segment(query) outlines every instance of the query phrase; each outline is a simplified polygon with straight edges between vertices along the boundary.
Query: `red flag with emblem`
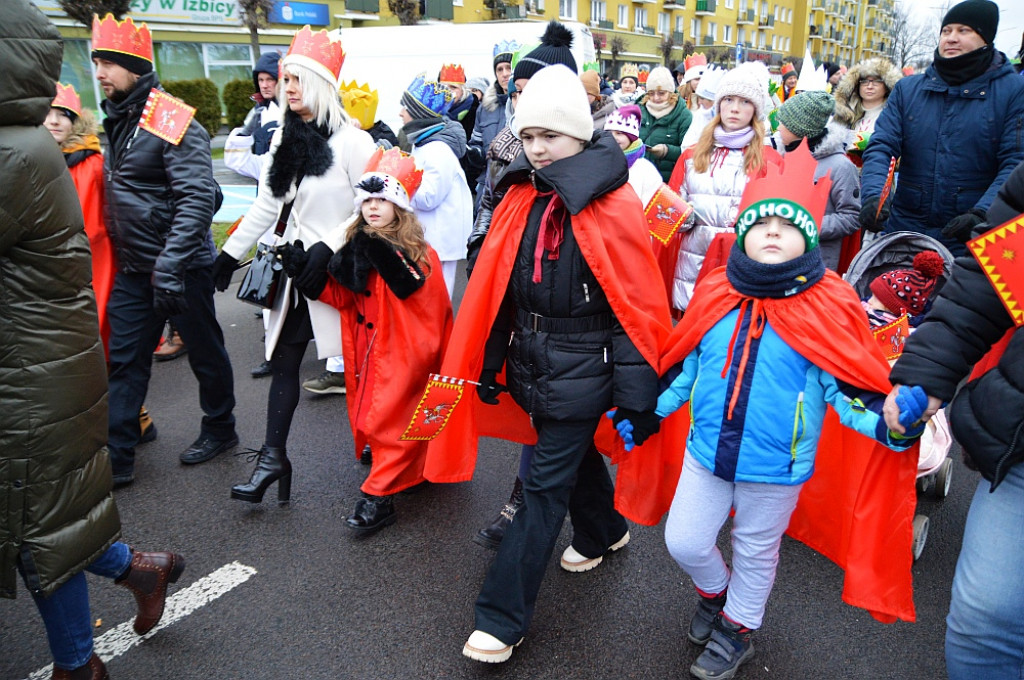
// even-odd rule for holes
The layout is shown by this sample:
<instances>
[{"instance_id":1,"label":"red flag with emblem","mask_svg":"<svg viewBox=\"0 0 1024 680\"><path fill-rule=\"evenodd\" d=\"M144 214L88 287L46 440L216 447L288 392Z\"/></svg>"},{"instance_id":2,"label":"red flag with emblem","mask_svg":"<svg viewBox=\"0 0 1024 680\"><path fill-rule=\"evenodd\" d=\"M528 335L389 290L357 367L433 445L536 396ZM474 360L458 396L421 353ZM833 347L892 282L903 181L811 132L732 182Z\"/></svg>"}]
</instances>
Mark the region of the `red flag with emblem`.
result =
<instances>
[{"instance_id":1,"label":"red flag with emblem","mask_svg":"<svg viewBox=\"0 0 1024 680\"><path fill-rule=\"evenodd\" d=\"M417 440L424 441L434 439L446 426L451 415L462 399L464 387L464 383L471 381L432 374L407 429L399 439L404 440Z\"/></svg>"},{"instance_id":2,"label":"red flag with emblem","mask_svg":"<svg viewBox=\"0 0 1024 680\"><path fill-rule=\"evenodd\" d=\"M150 93L139 122L139 127L174 145L179 145L195 114L196 109L160 90L153 88Z\"/></svg>"},{"instance_id":3,"label":"red flag with emblem","mask_svg":"<svg viewBox=\"0 0 1024 680\"><path fill-rule=\"evenodd\" d=\"M692 207L666 184L662 184L649 201L644 212L651 235L656 238L663 244L667 244L672 237L693 211Z\"/></svg>"},{"instance_id":4,"label":"red flag with emblem","mask_svg":"<svg viewBox=\"0 0 1024 680\"><path fill-rule=\"evenodd\" d=\"M1024 326L1024 266L1021 266L1024 261L1024 213L966 243L968 248L978 261L993 287L994 287L1016 326Z\"/></svg>"}]
</instances>

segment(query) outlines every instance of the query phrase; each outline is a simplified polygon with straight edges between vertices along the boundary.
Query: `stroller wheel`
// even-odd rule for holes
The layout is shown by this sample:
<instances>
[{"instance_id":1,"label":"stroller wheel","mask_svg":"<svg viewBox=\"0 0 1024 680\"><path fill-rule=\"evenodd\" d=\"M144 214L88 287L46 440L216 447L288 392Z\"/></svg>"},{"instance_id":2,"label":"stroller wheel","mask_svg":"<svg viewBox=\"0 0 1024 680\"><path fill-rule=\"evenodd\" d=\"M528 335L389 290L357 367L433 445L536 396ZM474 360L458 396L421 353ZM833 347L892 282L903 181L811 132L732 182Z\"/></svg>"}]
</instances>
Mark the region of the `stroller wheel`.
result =
<instances>
[{"instance_id":1,"label":"stroller wheel","mask_svg":"<svg viewBox=\"0 0 1024 680\"><path fill-rule=\"evenodd\" d=\"M934 475L927 475L916 478L916 491L921 496L926 496L930 494L931 490L934 486Z\"/></svg>"},{"instance_id":2,"label":"stroller wheel","mask_svg":"<svg viewBox=\"0 0 1024 680\"><path fill-rule=\"evenodd\" d=\"M936 472L934 476L933 484L929 490L929 495L936 500L943 500L948 494L951 487L951 481L953 469L953 458L947 457Z\"/></svg>"},{"instance_id":3,"label":"stroller wheel","mask_svg":"<svg viewBox=\"0 0 1024 680\"><path fill-rule=\"evenodd\" d=\"M913 537L912 548L913 560L916 562L920 557L924 549L928 537L929 521L929 517L922 515L916 515L913 521Z\"/></svg>"}]
</instances>

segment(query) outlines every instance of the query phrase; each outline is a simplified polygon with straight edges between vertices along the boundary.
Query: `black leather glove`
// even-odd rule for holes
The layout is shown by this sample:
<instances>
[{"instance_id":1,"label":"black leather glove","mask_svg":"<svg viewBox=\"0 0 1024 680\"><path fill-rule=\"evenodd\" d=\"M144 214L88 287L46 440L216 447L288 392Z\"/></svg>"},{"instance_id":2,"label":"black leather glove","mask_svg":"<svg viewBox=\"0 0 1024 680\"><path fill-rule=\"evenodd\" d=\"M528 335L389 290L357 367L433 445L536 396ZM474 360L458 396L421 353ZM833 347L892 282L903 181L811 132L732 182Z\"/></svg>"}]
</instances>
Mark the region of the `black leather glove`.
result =
<instances>
[{"instance_id":1,"label":"black leather glove","mask_svg":"<svg viewBox=\"0 0 1024 680\"><path fill-rule=\"evenodd\" d=\"M301 272L293 278L295 284L299 291L309 299L318 299L326 285L328 276L327 265L334 253L331 248L321 241L311 246L306 253L307 261Z\"/></svg>"},{"instance_id":2,"label":"black leather glove","mask_svg":"<svg viewBox=\"0 0 1024 680\"><path fill-rule=\"evenodd\" d=\"M187 311L187 303L184 296L179 293L159 288L153 288L153 309L155 314L159 317L166 319L183 314Z\"/></svg>"},{"instance_id":3,"label":"black leather glove","mask_svg":"<svg viewBox=\"0 0 1024 680\"><path fill-rule=\"evenodd\" d=\"M294 278L300 275L305 268L308 261L308 254L305 250L301 240L297 240L293 243L288 243L280 245L276 249L277 255L281 259L283 270L288 277Z\"/></svg>"},{"instance_id":4,"label":"black leather glove","mask_svg":"<svg viewBox=\"0 0 1024 680\"><path fill-rule=\"evenodd\" d=\"M628 420L633 425L632 432L633 443L638 446L643 444L649 437L659 432L661 419L653 410L647 411L640 411L619 407L615 412L612 419L617 430L621 421Z\"/></svg>"},{"instance_id":5,"label":"black leather glove","mask_svg":"<svg viewBox=\"0 0 1024 680\"><path fill-rule=\"evenodd\" d=\"M221 292L225 291L231 283L231 279L234 272L238 266L238 260L222 250L218 255L213 264L211 274L215 289Z\"/></svg>"},{"instance_id":6,"label":"black leather glove","mask_svg":"<svg viewBox=\"0 0 1024 680\"><path fill-rule=\"evenodd\" d=\"M507 391L507 387L501 384L496 382L497 371L489 369L484 369L481 374L477 389L477 393L482 402L487 404L496 405L499 403L498 396L503 392Z\"/></svg>"},{"instance_id":7,"label":"black leather glove","mask_svg":"<svg viewBox=\"0 0 1024 680\"><path fill-rule=\"evenodd\" d=\"M890 211L889 206L889 200L882 208L881 213L878 213L879 200L878 196L864 198L859 216L860 226L866 231L876 233L882 231L889 216Z\"/></svg>"},{"instance_id":8,"label":"black leather glove","mask_svg":"<svg viewBox=\"0 0 1024 680\"><path fill-rule=\"evenodd\" d=\"M943 228L941 232L943 236L949 239L954 239L962 243L965 243L970 240L975 229L986 222L986 216L985 212L977 208L972 208L971 210L950 220Z\"/></svg>"}]
</instances>

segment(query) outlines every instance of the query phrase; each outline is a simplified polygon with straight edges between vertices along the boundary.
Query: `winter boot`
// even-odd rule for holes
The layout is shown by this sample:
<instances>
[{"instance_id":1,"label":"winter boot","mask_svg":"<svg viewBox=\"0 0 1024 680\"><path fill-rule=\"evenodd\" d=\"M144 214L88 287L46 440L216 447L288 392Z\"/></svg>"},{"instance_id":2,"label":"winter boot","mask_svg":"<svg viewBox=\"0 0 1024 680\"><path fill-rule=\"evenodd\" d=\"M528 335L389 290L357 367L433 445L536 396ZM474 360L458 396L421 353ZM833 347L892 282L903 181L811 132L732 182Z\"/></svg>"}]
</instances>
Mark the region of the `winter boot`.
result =
<instances>
[{"instance_id":1,"label":"winter boot","mask_svg":"<svg viewBox=\"0 0 1024 680\"><path fill-rule=\"evenodd\" d=\"M523 482L517 475L509 500L502 508L494 520L486 527L481 529L473 539L477 544L490 549L497 550L509 525L518 511L524 505Z\"/></svg>"},{"instance_id":2,"label":"winter boot","mask_svg":"<svg viewBox=\"0 0 1024 680\"><path fill-rule=\"evenodd\" d=\"M231 498L254 503L260 503L267 488L276 481L278 485L278 501L280 505L289 504L292 474L292 467L284 447L270 447L265 445L256 453L257 461L248 483L233 486L231 492Z\"/></svg>"},{"instance_id":3,"label":"winter boot","mask_svg":"<svg viewBox=\"0 0 1024 680\"><path fill-rule=\"evenodd\" d=\"M144 635L156 626L163 614L169 584L177 582L185 567L185 560L181 555L168 552L134 552L128 571L114 582L132 591L137 604L137 614L134 624L134 629L137 634Z\"/></svg>"},{"instance_id":4,"label":"winter boot","mask_svg":"<svg viewBox=\"0 0 1024 680\"><path fill-rule=\"evenodd\" d=\"M727 680L735 676L740 666L754 655L754 648L750 640L753 630L731 621L720 611L714 619L711 636L704 651L690 667L691 674L702 680Z\"/></svg>"},{"instance_id":5,"label":"winter boot","mask_svg":"<svg viewBox=\"0 0 1024 680\"><path fill-rule=\"evenodd\" d=\"M356 503L353 514L346 519L346 525L351 529L365 536L369 536L383 528L392 524L396 521L396 512L394 508L392 496L381 496L367 495Z\"/></svg>"},{"instance_id":6,"label":"winter boot","mask_svg":"<svg viewBox=\"0 0 1024 680\"><path fill-rule=\"evenodd\" d=\"M690 622L688 636L689 641L698 645L705 645L711 637L714 619L722 610L726 602L727 591L722 591L719 595L709 596L698 589L699 600L694 614Z\"/></svg>"},{"instance_id":7,"label":"winter boot","mask_svg":"<svg viewBox=\"0 0 1024 680\"><path fill-rule=\"evenodd\" d=\"M51 676L52 680L109 680L109 675L103 662L94 652L86 664L71 671L54 668Z\"/></svg>"}]
</instances>

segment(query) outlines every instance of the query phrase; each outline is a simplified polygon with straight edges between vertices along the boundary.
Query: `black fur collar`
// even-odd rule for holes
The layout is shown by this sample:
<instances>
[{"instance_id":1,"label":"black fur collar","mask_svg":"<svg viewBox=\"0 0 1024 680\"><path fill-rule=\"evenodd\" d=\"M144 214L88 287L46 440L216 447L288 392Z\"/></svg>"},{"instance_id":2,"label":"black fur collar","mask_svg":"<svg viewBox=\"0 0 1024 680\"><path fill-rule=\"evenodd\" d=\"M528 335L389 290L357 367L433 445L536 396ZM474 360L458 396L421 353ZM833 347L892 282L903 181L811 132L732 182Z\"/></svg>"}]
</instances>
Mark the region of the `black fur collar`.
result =
<instances>
[{"instance_id":1,"label":"black fur collar","mask_svg":"<svg viewBox=\"0 0 1024 680\"><path fill-rule=\"evenodd\" d=\"M395 246L380 238L373 237L360 230L339 252L332 257L328 265L328 271L341 285L356 293L361 293L366 290L370 269L376 269L392 292L400 299L406 299L424 285L425 279L423 272L416 264L410 261L407 255Z\"/></svg>"},{"instance_id":2,"label":"black fur collar","mask_svg":"<svg viewBox=\"0 0 1024 680\"><path fill-rule=\"evenodd\" d=\"M328 143L330 133L324 127L304 122L298 114L288 110L285 114L281 142L274 155L268 177L268 182L274 197L281 198L286 195L295 181L306 175L315 176L324 175L333 163L333 153Z\"/></svg>"}]
</instances>

